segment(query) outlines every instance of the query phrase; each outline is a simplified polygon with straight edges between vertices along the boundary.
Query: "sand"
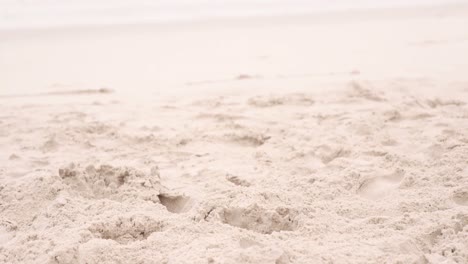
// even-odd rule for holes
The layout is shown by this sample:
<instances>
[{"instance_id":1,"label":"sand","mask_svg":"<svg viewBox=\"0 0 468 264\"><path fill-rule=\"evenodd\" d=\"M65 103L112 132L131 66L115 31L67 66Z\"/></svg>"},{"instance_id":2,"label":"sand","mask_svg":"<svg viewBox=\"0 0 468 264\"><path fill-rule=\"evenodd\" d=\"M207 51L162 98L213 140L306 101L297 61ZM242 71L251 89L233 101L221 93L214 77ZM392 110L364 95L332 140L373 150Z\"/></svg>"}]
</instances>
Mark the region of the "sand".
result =
<instances>
[{"instance_id":1,"label":"sand","mask_svg":"<svg viewBox=\"0 0 468 264\"><path fill-rule=\"evenodd\" d=\"M131 26L0 32L1 82L0 119L0 263L421 263L468 263L468 66L468 6L460 5L421 9L375 10L311 17L270 18L195 24Z\"/></svg>"}]
</instances>

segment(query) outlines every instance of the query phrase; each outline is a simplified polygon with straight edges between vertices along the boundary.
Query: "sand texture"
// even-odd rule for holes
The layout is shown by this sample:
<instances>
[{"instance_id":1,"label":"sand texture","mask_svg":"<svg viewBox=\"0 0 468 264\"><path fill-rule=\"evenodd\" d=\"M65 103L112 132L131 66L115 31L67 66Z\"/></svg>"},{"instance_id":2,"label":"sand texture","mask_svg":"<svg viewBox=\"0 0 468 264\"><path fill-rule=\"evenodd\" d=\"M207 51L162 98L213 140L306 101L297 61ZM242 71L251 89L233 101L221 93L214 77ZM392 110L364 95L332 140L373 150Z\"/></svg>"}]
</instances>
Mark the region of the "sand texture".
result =
<instances>
[{"instance_id":1,"label":"sand texture","mask_svg":"<svg viewBox=\"0 0 468 264\"><path fill-rule=\"evenodd\" d=\"M293 21L280 29L260 24L253 28L247 25L206 28L200 24L195 27L196 37L182 27L181 34L162 32L163 47L174 45L173 53L142 46L158 42L150 37L137 39L142 45L138 56L146 52L149 59L139 64L131 60L124 47L130 38L101 39L90 33L98 47L116 43L91 56L84 46L86 33L79 31L75 40L70 33L53 33L32 45L34 34L16 38L12 32L1 33L0 54L1 86L9 88L0 92L0 263L94 264L103 263L406 263L468 263L468 67L468 10L453 7L451 13L430 11L413 20L404 16L395 20L370 18L353 24ZM110 50L122 48L122 60L107 60ZM87 75L87 70L96 72L85 86L73 82ZM104 82L97 84L101 75L115 79L115 85ZM72 45L84 45L82 54L73 53ZM237 33L244 27L248 38L239 40ZM15 84L29 86L31 90L15 90ZM168 65L155 72L151 63ZM151 58L155 54L161 55L161 61ZM180 40L184 40L184 47L177 48ZM41 84L53 85L45 90ZM59 84L48 83L55 78Z\"/></svg>"},{"instance_id":2,"label":"sand texture","mask_svg":"<svg viewBox=\"0 0 468 264\"><path fill-rule=\"evenodd\" d=\"M52 105L16 104L2 107L1 138L3 162L0 198L2 211L1 216L0 263L344 263L350 260L356 263L467 263L468 252L468 102L459 98L430 97L405 91L388 93L367 82L355 81L331 92L262 94L248 97L238 96L211 97L189 100L174 100L142 106L109 101L106 96L86 95L96 102Z\"/></svg>"}]
</instances>

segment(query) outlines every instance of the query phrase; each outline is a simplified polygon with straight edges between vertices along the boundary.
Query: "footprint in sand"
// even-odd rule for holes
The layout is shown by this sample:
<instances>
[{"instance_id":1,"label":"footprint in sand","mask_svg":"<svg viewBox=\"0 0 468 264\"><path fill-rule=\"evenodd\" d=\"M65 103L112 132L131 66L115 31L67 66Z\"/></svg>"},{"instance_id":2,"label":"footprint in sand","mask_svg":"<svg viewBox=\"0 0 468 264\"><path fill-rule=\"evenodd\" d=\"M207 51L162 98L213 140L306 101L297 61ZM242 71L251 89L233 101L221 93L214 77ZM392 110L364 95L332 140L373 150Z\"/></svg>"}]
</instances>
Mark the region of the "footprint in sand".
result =
<instances>
[{"instance_id":1,"label":"footprint in sand","mask_svg":"<svg viewBox=\"0 0 468 264\"><path fill-rule=\"evenodd\" d=\"M183 213L188 211L192 208L193 202L193 201L190 197L182 195L165 194L161 194L157 196L159 197L160 203L166 207L169 212L174 213Z\"/></svg>"},{"instance_id":2,"label":"footprint in sand","mask_svg":"<svg viewBox=\"0 0 468 264\"><path fill-rule=\"evenodd\" d=\"M468 188L463 188L465 189L460 189L455 191L452 197L453 201L459 205L466 206L468 206Z\"/></svg>"},{"instance_id":3,"label":"footprint in sand","mask_svg":"<svg viewBox=\"0 0 468 264\"><path fill-rule=\"evenodd\" d=\"M381 198L389 194L394 190L398 188L405 174L403 170L398 170L393 173L389 175L381 176L374 177L366 180L362 183L358 190L358 194L363 197L369 199L376 200Z\"/></svg>"},{"instance_id":4,"label":"footprint in sand","mask_svg":"<svg viewBox=\"0 0 468 264\"><path fill-rule=\"evenodd\" d=\"M226 181L227 180L232 183L238 186L246 187L250 187L251 186L250 182L247 181L239 177L234 175L229 175L229 173L226 177Z\"/></svg>"},{"instance_id":5,"label":"footprint in sand","mask_svg":"<svg viewBox=\"0 0 468 264\"><path fill-rule=\"evenodd\" d=\"M140 199L157 203L161 202L158 196L162 187L160 183L160 179L159 172L155 168L151 170L151 173L145 173L130 167L115 167L108 165L95 166L91 165L84 168L83 166L72 164L59 169L59 175L63 182L70 187L68 191L89 199L108 199L120 201L128 198L135 199Z\"/></svg>"},{"instance_id":6,"label":"footprint in sand","mask_svg":"<svg viewBox=\"0 0 468 264\"><path fill-rule=\"evenodd\" d=\"M297 226L297 222L295 219L297 212L286 208L278 208L275 210L267 210L255 204L245 208L225 208L221 214L223 223L236 227L253 231L264 234L270 234L274 232L287 231L291 231L295 230Z\"/></svg>"},{"instance_id":7,"label":"footprint in sand","mask_svg":"<svg viewBox=\"0 0 468 264\"><path fill-rule=\"evenodd\" d=\"M320 159L323 163L323 164L327 164L331 162L336 159L349 156L351 152L351 151L340 146L339 146L320 145L322 146L319 146L315 152L315 153Z\"/></svg>"}]
</instances>

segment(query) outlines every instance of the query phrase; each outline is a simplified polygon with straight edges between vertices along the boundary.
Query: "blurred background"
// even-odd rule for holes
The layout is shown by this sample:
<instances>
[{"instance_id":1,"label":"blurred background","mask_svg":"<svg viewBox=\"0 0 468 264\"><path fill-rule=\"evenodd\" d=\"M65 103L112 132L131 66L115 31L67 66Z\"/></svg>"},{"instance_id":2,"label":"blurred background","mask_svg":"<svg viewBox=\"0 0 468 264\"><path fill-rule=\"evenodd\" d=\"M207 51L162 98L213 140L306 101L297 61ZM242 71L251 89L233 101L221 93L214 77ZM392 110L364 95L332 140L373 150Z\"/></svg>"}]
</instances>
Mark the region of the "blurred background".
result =
<instances>
[{"instance_id":1,"label":"blurred background","mask_svg":"<svg viewBox=\"0 0 468 264\"><path fill-rule=\"evenodd\" d=\"M285 14L304 14L314 12L353 9L393 7L419 5L457 2L449 0L387 0L383 1L367 0L242 0L157 0L153 1L147 0L0 0L0 28L39 27L74 25L155 22L228 17L261 16Z\"/></svg>"},{"instance_id":2,"label":"blurred background","mask_svg":"<svg viewBox=\"0 0 468 264\"><path fill-rule=\"evenodd\" d=\"M370 80L405 78L445 78L453 81L465 75L464 69L468 68L466 49L467 32L466 1L437 0L387 1L358 0L354 1L338 0L155 0L0 0L0 94L32 94L60 91L107 88L134 95L136 89L143 98L148 93L205 93L209 91L240 93L244 90L307 89L311 87L324 87L324 83L345 82L357 77Z\"/></svg>"}]
</instances>

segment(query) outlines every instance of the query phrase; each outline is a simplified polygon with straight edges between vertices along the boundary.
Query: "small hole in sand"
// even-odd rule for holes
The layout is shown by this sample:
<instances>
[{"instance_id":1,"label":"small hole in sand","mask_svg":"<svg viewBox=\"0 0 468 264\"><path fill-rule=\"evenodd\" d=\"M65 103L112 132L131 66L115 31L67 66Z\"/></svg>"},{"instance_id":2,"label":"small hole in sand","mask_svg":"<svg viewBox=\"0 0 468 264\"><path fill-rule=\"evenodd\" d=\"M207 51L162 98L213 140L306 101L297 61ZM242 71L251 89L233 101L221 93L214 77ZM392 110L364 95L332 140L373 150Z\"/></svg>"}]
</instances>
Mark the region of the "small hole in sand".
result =
<instances>
[{"instance_id":1,"label":"small hole in sand","mask_svg":"<svg viewBox=\"0 0 468 264\"><path fill-rule=\"evenodd\" d=\"M169 212L174 213L183 213L188 211L191 207L191 201L190 197L179 195L160 194L158 197L161 203L161 204L165 206Z\"/></svg>"}]
</instances>

